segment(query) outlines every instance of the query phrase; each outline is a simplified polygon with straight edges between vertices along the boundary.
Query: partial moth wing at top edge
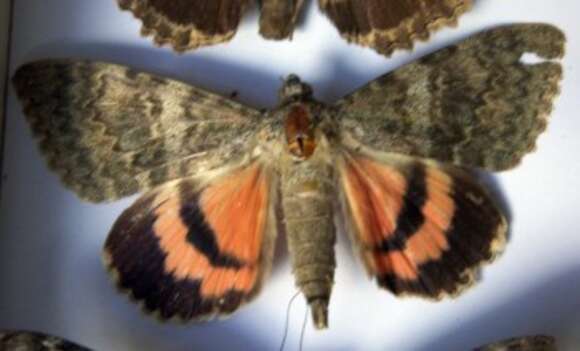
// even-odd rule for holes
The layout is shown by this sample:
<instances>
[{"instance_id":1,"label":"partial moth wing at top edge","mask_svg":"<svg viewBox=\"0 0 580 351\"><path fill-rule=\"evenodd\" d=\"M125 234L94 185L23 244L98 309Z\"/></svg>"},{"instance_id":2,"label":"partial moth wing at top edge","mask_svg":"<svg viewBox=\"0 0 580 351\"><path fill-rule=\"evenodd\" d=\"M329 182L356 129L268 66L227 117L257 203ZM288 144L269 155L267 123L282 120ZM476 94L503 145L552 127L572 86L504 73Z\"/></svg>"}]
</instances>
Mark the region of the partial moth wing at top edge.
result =
<instances>
[{"instance_id":1,"label":"partial moth wing at top edge","mask_svg":"<svg viewBox=\"0 0 580 351\"><path fill-rule=\"evenodd\" d=\"M95 202L113 200L145 190L167 181L221 166L230 160L242 157L250 140L261 125L261 113L234 101L205 91L180 82L133 70L127 67L106 63L70 60L45 60L29 63L19 68L13 78L14 86L35 137L50 167L58 173L64 183L84 199Z\"/></svg>"},{"instance_id":2,"label":"partial moth wing at top edge","mask_svg":"<svg viewBox=\"0 0 580 351\"><path fill-rule=\"evenodd\" d=\"M565 36L558 28L547 24L516 24L497 28L482 32L464 41L424 57L410 64L384 75L340 100L336 105L343 130L364 144L374 149L435 159L456 164L493 170L504 170L516 166L524 155L534 149L537 137L547 127L547 120L562 77L562 68L556 60L564 55ZM525 63L521 59L524 54L534 54L544 60L539 63Z\"/></svg>"},{"instance_id":3,"label":"partial moth wing at top edge","mask_svg":"<svg viewBox=\"0 0 580 351\"><path fill-rule=\"evenodd\" d=\"M303 6L304 0L261 0L260 17L260 33L264 38L279 40L292 37L295 25Z\"/></svg>"},{"instance_id":4,"label":"partial moth wing at top edge","mask_svg":"<svg viewBox=\"0 0 580 351\"><path fill-rule=\"evenodd\" d=\"M350 42L369 47L384 55L389 56L397 49L411 49L415 41L419 40L423 41L427 40L432 32L444 26L454 26L457 22L458 17L470 9L472 5L472 0L319 0L319 5L322 11L327 15L337 28L342 36Z\"/></svg>"},{"instance_id":5,"label":"partial moth wing at top edge","mask_svg":"<svg viewBox=\"0 0 580 351\"><path fill-rule=\"evenodd\" d=\"M3 351L80 351L91 351L89 349L61 338L43 333L27 331L19 331L0 331L0 350Z\"/></svg>"},{"instance_id":6,"label":"partial moth wing at top edge","mask_svg":"<svg viewBox=\"0 0 580 351\"><path fill-rule=\"evenodd\" d=\"M121 9L131 11L135 17L142 21L142 35L147 36L152 35L154 42L158 45L171 45L175 51L182 52L200 47L228 41L233 37L244 13L251 3L250 0L125 0L117 0Z\"/></svg>"},{"instance_id":7,"label":"partial moth wing at top edge","mask_svg":"<svg viewBox=\"0 0 580 351\"><path fill-rule=\"evenodd\" d=\"M475 348L474 351L557 351L556 341L553 337L542 335L532 335L534 336L518 337L496 342Z\"/></svg>"}]
</instances>

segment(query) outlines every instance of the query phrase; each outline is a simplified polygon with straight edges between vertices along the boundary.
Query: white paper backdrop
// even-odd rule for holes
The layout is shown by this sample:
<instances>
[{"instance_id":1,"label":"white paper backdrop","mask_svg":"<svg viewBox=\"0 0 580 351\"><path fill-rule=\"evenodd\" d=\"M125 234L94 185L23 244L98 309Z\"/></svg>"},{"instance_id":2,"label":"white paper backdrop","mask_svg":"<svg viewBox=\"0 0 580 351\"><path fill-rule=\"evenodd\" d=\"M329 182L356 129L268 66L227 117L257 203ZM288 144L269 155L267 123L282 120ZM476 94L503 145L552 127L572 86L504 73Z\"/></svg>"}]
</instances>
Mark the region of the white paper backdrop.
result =
<instances>
[{"instance_id":1,"label":"white paper backdrop","mask_svg":"<svg viewBox=\"0 0 580 351\"><path fill-rule=\"evenodd\" d=\"M304 342L304 350L465 350L490 340L519 334L549 333L558 337L562 350L580 349L580 240L577 221L580 215L580 117L580 65L580 2L573 0L478 0L472 12L462 17L458 28L439 31L428 44L419 44L414 52L400 52L388 60L370 50L345 43L313 3L307 6L305 20L290 42L265 41L258 35L255 12L244 20L233 42L182 55L154 47L138 35L140 24L128 13L119 11L114 0L16 0L11 72L24 62L47 57L79 57L117 62L180 79L225 95L238 90L240 101L260 107L274 107L281 78L294 72L313 85L316 97L328 103L379 75L484 28L514 22L548 22L560 26L568 36L567 56L564 61L565 77L548 130L540 137L537 151L526 158L519 168L495 177L512 215L511 239L502 258L484 270L481 283L457 300L435 303L414 299L398 299L369 282L343 234L336 248L338 264L330 310L330 330L318 333L308 324ZM0 224L0 328L34 329L64 336L99 350L277 350L283 333L287 305L295 290L285 252L278 250L280 257L260 297L229 320L183 326L163 325L141 314L137 307L115 291L100 263L101 248L112 222L133 199L102 205L85 204L59 183L57 177L47 169L31 137L11 88L9 93ZM287 350L296 350L305 309L302 299L297 299L291 310Z\"/></svg>"}]
</instances>

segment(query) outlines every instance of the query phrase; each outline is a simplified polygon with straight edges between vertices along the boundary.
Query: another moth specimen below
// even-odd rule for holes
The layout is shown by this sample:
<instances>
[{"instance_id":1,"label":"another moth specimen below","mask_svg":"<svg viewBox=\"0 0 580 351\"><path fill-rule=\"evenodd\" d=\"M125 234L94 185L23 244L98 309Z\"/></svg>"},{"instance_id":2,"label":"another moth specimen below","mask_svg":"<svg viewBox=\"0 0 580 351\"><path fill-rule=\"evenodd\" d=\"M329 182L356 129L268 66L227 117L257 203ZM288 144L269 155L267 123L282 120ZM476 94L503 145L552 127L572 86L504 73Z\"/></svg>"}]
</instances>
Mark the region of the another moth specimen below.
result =
<instances>
[{"instance_id":1,"label":"another moth specimen below","mask_svg":"<svg viewBox=\"0 0 580 351\"><path fill-rule=\"evenodd\" d=\"M508 339L478 347L473 351L557 351L556 342L554 338L550 336L540 335L532 335L534 336L519 337Z\"/></svg>"},{"instance_id":2,"label":"another moth specimen below","mask_svg":"<svg viewBox=\"0 0 580 351\"><path fill-rule=\"evenodd\" d=\"M86 348L57 337L36 332L22 331L0 331L0 351L91 351ZM478 347L473 351L557 351L554 337L539 335L533 336L521 337L509 339Z\"/></svg>"},{"instance_id":3,"label":"another moth specimen below","mask_svg":"<svg viewBox=\"0 0 580 351\"><path fill-rule=\"evenodd\" d=\"M54 336L36 332L24 331L0 331L0 351L90 351L90 350L66 340Z\"/></svg>"},{"instance_id":4,"label":"another moth specimen below","mask_svg":"<svg viewBox=\"0 0 580 351\"><path fill-rule=\"evenodd\" d=\"M563 56L565 38L559 30L546 24L523 24L492 29L391 72L329 106L314 100L310 86L291 75L281 89L279 107L263 112L185 84L112 64L66 60L49 60L30 63L17 70L13 81L33 131L51 168L58 172L64 183L88 201L110 201L139 192L145 192L115 223L105 245L106 264L124 290L161 318L204 319L231 313L257 294L270 267L277 228L285 228L296 283L309 303L316 327L327 327L327 309L333 283L335 227L332 220L337 200L355 246L368 272L380 286L398 295L415 295L435 299L457 295L473 283L475 270L503 250L507 221L482 186L464 166L499 171L513 167L534 147L537 136L544 130L561 75L560 64L548 61ZM536 64L525 64L519 59L528 51L548 60Z\"/></svg>"},{"instance_id":5,"label":"another moth specimen below","mask_svg":"<svg viewBox=\"0 0 580 351\"><path fill-rule=\"evenodd\" d=\"M397 49L411 49L415 40L427 40L430 33L444 26L455 25L459 16L471 8L472 0L318 0L320 9L329 17L344 38L351 42L370 47L387 56ZM250 0L117 0L122 9L129 10L143 22L142 35L153 35L155 43L159 45L169 44L178 52L228 41L233 37L245 11L254 2ZM302 7L305 0L258 0L260 7L260 33L266 38L279 40L291 37Z\"/></svg>"}]
</instances>

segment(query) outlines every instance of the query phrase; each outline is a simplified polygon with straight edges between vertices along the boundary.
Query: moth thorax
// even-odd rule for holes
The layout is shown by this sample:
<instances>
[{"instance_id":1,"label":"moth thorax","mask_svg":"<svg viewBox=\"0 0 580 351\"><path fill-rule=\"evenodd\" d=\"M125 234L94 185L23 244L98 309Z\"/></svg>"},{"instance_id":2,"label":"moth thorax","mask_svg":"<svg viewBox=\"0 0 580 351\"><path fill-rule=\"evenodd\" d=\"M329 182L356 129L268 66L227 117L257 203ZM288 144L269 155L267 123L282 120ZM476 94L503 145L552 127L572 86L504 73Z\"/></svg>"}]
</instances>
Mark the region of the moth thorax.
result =
<instances>
[{"instance_id":1,"label":"moth thorax","mask_svg":"<svg viewBox=\"0 0 580 351\"><path fill-rule=\"evenodd\" d=\"M285 134L289 152L296 157L302 159L307 159L312 155L316 147L316 143L314 131L308 109L303 105L293 105L290 109L285 119Z\"/></svg>"}]
</instances>

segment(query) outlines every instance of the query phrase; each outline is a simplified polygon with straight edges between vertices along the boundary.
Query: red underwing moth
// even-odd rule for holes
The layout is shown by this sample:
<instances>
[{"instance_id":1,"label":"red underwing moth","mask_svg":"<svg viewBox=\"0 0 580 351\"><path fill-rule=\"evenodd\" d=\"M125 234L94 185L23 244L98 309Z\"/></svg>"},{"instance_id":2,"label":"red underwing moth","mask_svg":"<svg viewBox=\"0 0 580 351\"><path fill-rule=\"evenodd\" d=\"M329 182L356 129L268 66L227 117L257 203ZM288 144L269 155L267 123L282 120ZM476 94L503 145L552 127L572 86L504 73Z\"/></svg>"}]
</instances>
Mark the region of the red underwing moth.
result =
<instances>
[{"instance_id":1,"label":"red underwing moth","mask_svg":"<svg viewBox=\"0 0 580 351\"><path fill-rule=\"evenodd\" d=\"M561 75L561 66L552 60L563 56L565 37L557 28L544 24L519 24L487 31L386 74L330 105L314 100L311 87L292 74L281 87L279 107L269 110L256 109L183 83L112 64L70 60L43 60L23 65L12 79L33 132L51 168L82 198L94 202L109 201L140 192L144 193L114 224L104 247L106 265L121 288L161 319L202 320L232 313L258 293L270 268L278 228L286 234L296 284L308 301L316 327L325 329L335 267L333 214L342 214L355 248L369 274L379 285L397 295L412 295L434 299L456 296L474 283L474 273L483 264L494 259L504 246L507 225L505 216L467 168L501 171L514 167L524 155L534 149L537 137L545 129ZM526 53L534 53L545 61L529 65L519 59Z\"/></svg>"},{"instance_id":2,"label":"red underwing moth","mask_svg":"<svg viewBox=\"0 0 580 351\"><path fill-rule=\"evenodd\" d=\"M456 25L458 17L470 9L472 5L472 0L318 0L320 9L332 22L347 41L372 48L384 55L389 56L397 49L411 49L416 40L426 41L432 32L442 27ZM170 45L179 52L228 41L233 37L244 13L254 2L249 0L117 0L121 9L131 11L134 16L142 21L141 33L145 36L152 36L157 45ZM260 8L260 33L264 38L279 40L291 37L302 7L305 0L258 0Z\"/></svg>"},{"instance_id":3,"label":"red underwing moth","mask_svg":"<svg viewBox=\"0 0 580 351\"><path fill-rule=\"evenodd\" d=\"M0 331L0 351L89 351L91 350L71 342L58 337L37 332L23 331Z\"/></svg>"},{"instance_id":4,"label":"red underwing moth","mask_svg":"<svg viewBox=\"0 0 580 351\"><path fill-rule=\"evenodd\" d=\"M535 336L518 337L505 340L482 346L473 350L475 351L557 351L556 343L554 338L550 336L538 335L534 335Z\"/></svg>"}]
</instances>

